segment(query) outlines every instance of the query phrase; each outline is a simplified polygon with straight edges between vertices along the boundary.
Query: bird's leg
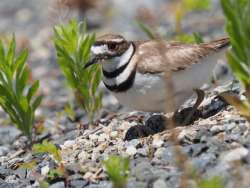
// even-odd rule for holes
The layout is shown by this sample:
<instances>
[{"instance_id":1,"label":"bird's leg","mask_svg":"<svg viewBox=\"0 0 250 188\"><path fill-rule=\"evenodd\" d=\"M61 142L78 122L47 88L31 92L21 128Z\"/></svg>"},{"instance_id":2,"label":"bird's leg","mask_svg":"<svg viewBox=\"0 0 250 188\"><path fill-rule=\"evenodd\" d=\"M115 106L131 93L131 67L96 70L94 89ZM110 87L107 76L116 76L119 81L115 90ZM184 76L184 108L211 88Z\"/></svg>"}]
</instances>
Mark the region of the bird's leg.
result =
<instances>
[{"instance_id":1,"label":"bird's leg","mask_svg":"<svg viewBox=\"0 0 250 188\"><path fill-rule=\"evenodd\" d=\"M203 90L199 89L194 89L195 93L197 94L197 98L195 104L194 103L193 108L198 109L199 106L203 101L205 97L205 92Z\"/></svg>"},{"instance_id":2,"label":"bird's leg","mask_svg":"<svg viewBox=\"0 0 250 188\"><path fill-rule=\"evenodd\" d=\"M178 125L187 125L191 124L200 117L200 111L198 109L199 105L201 104L204 99L205 95L204 91L200 89L194 89L195 93L197 94L197 98L195 103L192 107L186 108L182 110L179 113L178 111L174 113L173 117L173 121Z\"/></svg>"}]
</instances>

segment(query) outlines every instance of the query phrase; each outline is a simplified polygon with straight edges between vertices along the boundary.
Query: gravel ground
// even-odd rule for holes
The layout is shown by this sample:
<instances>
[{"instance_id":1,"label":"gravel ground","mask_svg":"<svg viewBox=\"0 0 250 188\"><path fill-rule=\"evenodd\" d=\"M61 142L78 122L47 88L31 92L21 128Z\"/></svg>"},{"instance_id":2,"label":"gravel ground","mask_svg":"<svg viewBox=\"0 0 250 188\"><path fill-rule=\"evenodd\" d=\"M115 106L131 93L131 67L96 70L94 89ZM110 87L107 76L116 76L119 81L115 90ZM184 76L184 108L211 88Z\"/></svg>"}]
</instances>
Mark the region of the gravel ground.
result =
<instances>
[{"instance_id":1,"label":"gravel ground","mask_svg":"<svg viewBox=\"0 0 250 188\"><path fill-rule=\"evenodd\" d=\"M29 63L32 69L33 77L41 81L41 89L45 96L42 106L38 111L39 121L45 125L45 131L36 138L40 141L47 138L52 141L61 149L63 158L62 162L66 167L68 174L67 178L56 178L50 182L50 187L57 188L65 187L65 181L68 187L86 187L91 188L113 186L108 179L101 162L110 155L128 156L131 160L131 174L128 181L128 187L151 187L156 188L171 187L180 187L180 181L187 170L183 170L178 161L181 157L185 158L185 164L192 166L201 177L208 179L217 175L222 177L226 187L248 187L249 183L250 146L249 141L250 134L249 129L249 124L244 118L240 117L234 109L216 97L217 93L226 90L231 90L232 85L208 90L205 102L201 106L202 117L198 117L192 125L171 129L143 138L138 138L127 141L123 140L131 127L146 127L152 114L140 112L128 111L119 105L115 99L105 91L105 96L103 100L104 108L101 113L101 117L96 128L91 130L84 130L87 120L84 112L80 109L76 109L77 121L70 121L64 110L65 105L73 99L72 94L65 86L65 81L59 70L55 60L55 54L51 40L52 29L54 24L65 19L56 15L50 0L40 0L0 0L0 33L16 33L19 47L27 46L30 50ZM32 155L30 151L24 148L27 140L14 126L4 126L10 124L2 110L0 116L0 138L0 188L23 187L39 187L39 180L57 165L51 156L46 154L40 154ZM140 17L141 11L146 10L152 15L148 16L153 22L162 27L152 26L161 32L173 33L173 20L168 1L159 0L155 1L138 1L132 6L125 6L127 1L121 0L110 0L95 9L86 13L88 22L99 34L110 31L122 33L129 38L145 38L144 34L131 21L136 17ZM182 23L185 32L199 32L207 38L211 38L223 35L223 18L217 0L211 10L193 13L187 16ZM34 160L39 161L35 168L29 170L18 168L18 164ZM189 178L187 182L189 187L194 187L194 178ZM176 142L170 140L172 134L176 134ZM232 89L239 91L239 87L236 83ZM145 7L139 11L137 7ZM176 147L180 153L176 155ZM193 102L192 98L187 104ZM110 10L110 4L114 9Z\"/></svg>"}]
</instances>

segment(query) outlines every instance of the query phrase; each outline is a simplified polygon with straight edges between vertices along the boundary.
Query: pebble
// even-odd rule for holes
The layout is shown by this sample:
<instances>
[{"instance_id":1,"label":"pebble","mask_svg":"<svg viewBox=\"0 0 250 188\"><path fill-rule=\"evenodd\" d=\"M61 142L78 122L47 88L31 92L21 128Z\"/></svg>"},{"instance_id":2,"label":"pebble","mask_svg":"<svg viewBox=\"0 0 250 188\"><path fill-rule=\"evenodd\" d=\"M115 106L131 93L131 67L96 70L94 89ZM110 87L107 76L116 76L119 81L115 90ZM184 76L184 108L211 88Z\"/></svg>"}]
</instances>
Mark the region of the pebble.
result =
<instances>
[{"instance_id":1,"label":"pebble","mask_svg":"<svg viewBox=\"0 0 250 188\"><path fill-rule=\"evenodd\" d=\"M158 139L154 139L152 144L153 146L153 147L157 148L161 147L164 143L162 140Z\"/></svg>"},{"instance_id":2,"label":"pebble","mask_svg":"<svg viewBox=\"0 0 250 188\"><path fill-rule=\"evenodd\" d=\"M118 134L118 131L113 131L110 133L110 137L113 139L117 138Z\"/></svg>"},{"instance_id":3,"label":"pebble","mask_svg":"<svg viewBox=\"0 0 250 188\"><path fill-rule=\"evenodd\" d=\"M99 135L98 138L98 142L106 142L104 141L109 140L109 136L107 134L103 133Z\"/></svg>"},{"instance_id":4,"label":"pebble","mask_svg":"<svg viewBox=\"0 0 250 188\"><path fill-rule=\"evenodd\" d=\"M221 161L227 163L239 160L247 156L249 152L248 149L247 149L243 147L239 147L241 148L237 148L230 151L226 152L222 154L221 155Z\"/></svg>"},{"instance_id":5,"label":"pebble","mask_svg":"<svg viewBox=\"0 0 250 188\"><path fill-rule=\"evenodd\" d=\"M46 176L48 174L49 170L50 170L49 165L47 165L41 168L41 175Z\"/></svg>"},{"instance_id":6,"label":"pebble","mask_svg":"<svg viewBox=\"0 0 250 188\"><path fill-rule=\"evenodd\" d=\"M214 135L225 130L225 126L221 125L217 125L219 126L213 126L210 130L210 132Z\"/></svg>"},{"instance_id":7,"label":"pebble","mask_svg":"<svg viewBox=\"0 0 250 188\"><path fill-rule=\"evenodd\" d=\"M149 181L153 179L154 177L152 165L148 162L144 161L145 162L140 162L137 166L132 169L133 172L132 172L139 181Z\"/></svg>"},{"instance_id":8,"label":"pebble","mask_svg":"<svg viewBox=\"0 0 250 188\"><path fill-rule=\"evenodd\" d=\"M137 149L133 146L128 146L126 150L126 153L130 156L132 156L136 154L137 153Z\"/></svg>"},{"instance_id":9,"label":"pebble","mask_svg":"<svg viewBox=\"0 0 250 188\"><path fill-rule=\"evenodd\" d=\"M160 159L165 162L170 163L174 162L175 156L174 158L173 147L171 146L166 148L161 147L163 148L158 148L154 154L155 157L159 159Z\"/></svg>"},{"instance_id":10,"label":"pebble","mask_svg":"<svg viewBox=\"0 0 250 188\"><path fill-rule=\"evenodd\" d=\"M80 179L76 179L78 180L73 180L69 182L69 187L74 188L81 188L85 187L88 183L87 181Z\"/></svg>"},{"instance_id":11,"label":"pebble","mask_svg":"<svg viewBox=\"0 0 250 188\"><path fill-rule=\"evenodd\" d=\"M68 140L64 142L63 147L69 148L74 146L75 145L75 141L73 140Z\"/></svg>"},{"instance_id":12,"label":"pebble","mask_svg":"<svg viewBox=\"0 0 250 188\"><path fill-rule=\"evenodd\" d=\"M89 137L90 140L93 141L97 141L98 139L98 135L94 134L90 134Z\"/></svg>"},{"instance_id":13,"label":"pebble","mask_svg":"<svg viewBox=\"0 0 250 188\"><path fill-rule=\"evenodd\" d=\"M56 183L55 183L51 185L50 184L50 188L65 188L64 182L58 182Z\"/></svg>"},{"instance_id":14,"label":"pebble","mask_svg":"<svg viewBox=\"0 0 250 188\"><path fill-rule=\"evenodd\" d=\"M90 154L89 154L85 151L83 149L83 151L79 153L78 158L80 161L81 162L83 162L89 159L90 158Z\"/></svg>"},{"instance_id":15,"label":"pebble","mask_svg":"<svg viewBox=\"0 0 250 188\"><path fill-rule=\"evenodd\" d=\"M9 149L9 148L4 146L0 146L0 157L3 156L4 156L8 153Z\"/></svg>"},{"instance_id":16,"label":"pebble","mask_svg":"<svg viewBox=\"0 0 250 188\"><path fill-rule=\"evenodd\" d=\"M153 184L153 188L166 188L167 186L164 180L160 179L156 180Z\"/></svg>"}]
</instances>

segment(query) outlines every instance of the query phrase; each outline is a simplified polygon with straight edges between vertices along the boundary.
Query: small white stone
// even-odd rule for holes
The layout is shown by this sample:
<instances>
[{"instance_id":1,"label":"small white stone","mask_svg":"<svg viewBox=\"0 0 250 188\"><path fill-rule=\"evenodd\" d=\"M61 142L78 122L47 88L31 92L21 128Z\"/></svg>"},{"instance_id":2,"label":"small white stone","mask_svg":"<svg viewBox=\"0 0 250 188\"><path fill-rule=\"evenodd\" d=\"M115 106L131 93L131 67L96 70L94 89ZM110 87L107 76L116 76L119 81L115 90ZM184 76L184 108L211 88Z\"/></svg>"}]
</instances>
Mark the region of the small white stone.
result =
<instances>
[{"instance_id":1,"label":"small white stone","mask_svg":"<svg viewBox=\"0 0 250 188\"><path fill-rule=\"evenodd\" d=\"M166 188L167 186L164 180L160 179L156 180L153 184L153 188Z\"/></svg>"},{"instance_id":2,"label":"small white stone","mask_svg":"<svg viewBox=\"0 0 250 188\"><path fill-rule=\"evenodd\" d=\"M107 134L103 133L101 134L100 134L98 138L98 142L103 142L109 139L109 136Z\"/></svg>"},{"instance_id":3,"label":"small white stone","mask_svg":"<svg viewBox=\"0 0 250 188\"><path fill-rule=\"evenodd\" d=\"M94 134L90 134L89 137L89 139L93 141L97 141L98 140L98 136Z\"/></svg>"},{"instance_id":4,"label":"small white stone","mask_svg":"<svg viewBox=\"0 0 250 188\"><path fill-rule=\"evenodd\" d=\"M241 159L247 155L249 151L245 148L243 147L239 147L241 148L237 148L230 151L224 154L224 156L222 153L221 161L223 162L227 162L225 163L229 162L236 161Z\"/></svg>"},{"instance_id":5,"label":"small white stone","mask_svg":"<svg viewBox=\"0 0 250 188\"><path fill-rule=\"evenodd\" d=\"M41 174L44 176L46 176L48 173L50 169L48 165L47 165L41 168Z\"/></svg>"},{"instance_id":6,"label":"small white stone","mask_svg":"<svg viewBox=\"0 0 250 188\"><path fill-rule=\"evenodd\" d=\"M82 151L82 152L78 154L78 159L82 162L86 161L86 159L87 161L90 155L85 151Z\"/></svg>"},{"instance_id":7,"label":"small white stone","mask_svg":"<svg viewBox=\"0 0 250 188\"><path fill-rule=\"evenodd\" d=\"M164 142L162 140L158 139L154 139L152 145L154 146L152 147L158 148L162 146Z\"/></svg>"},{"instance_id":8,"label":"small white stone","mask_svg":"<svg viewBox=\"0 0 250 188\"><path fill-rule=\"evenodd\" d=\"M110 133L110 137L114 139L115 138L117 138L118 134L118 132L117 131L113 131Z\"/></svg>"},{"instance_id":9,"label":"small white stone","mask_svg":"<svg viewBox=\"0 0 250 188\"><path fill-rule=\"evenodd\" d=\"M70 148L74 146L75 142L74 140L68 140L64 142L63 147Z\"/></svg>"},{"instance_id":10,"label":"small white stone","mask_svg":"<svg viewBox=\"0 0 250 188\"><path fill-rule=\"evenodd\" d=\"M135 155L137 153L137 149L133 146L128 146L126 150L126 153L131 156Z\"/></svg>"},{"instance_id":11,"label":"small white stone","mask_svg":"<svg viewBox=\"0 0 250 188\"><path fill-rule=\"evenodd\" d=\"M162 156L165 150L165 148L158 148L154 154L155 157L159 159L163 157Z\"/></svg>"},{"instance_id":12,"label":"small white stone","mask_svg":"<svg viewBox=\"0 0 250 188\"><path fill-rule=\"evenodd\" d=\"M91 178L94 174L90 172L86 172L84 176L82 177L87 180Z\"/></svg>"}]
</instances>

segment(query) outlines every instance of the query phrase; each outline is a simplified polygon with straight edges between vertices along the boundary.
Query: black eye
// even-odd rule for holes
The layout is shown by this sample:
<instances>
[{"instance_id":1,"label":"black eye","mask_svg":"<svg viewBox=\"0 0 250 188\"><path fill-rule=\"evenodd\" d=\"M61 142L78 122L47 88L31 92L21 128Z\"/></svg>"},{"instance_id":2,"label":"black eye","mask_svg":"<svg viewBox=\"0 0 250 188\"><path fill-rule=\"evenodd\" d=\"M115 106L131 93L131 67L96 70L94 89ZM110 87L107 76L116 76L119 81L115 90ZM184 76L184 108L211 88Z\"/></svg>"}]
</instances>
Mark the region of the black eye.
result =
<instances>
[{"instance_id":1,"label":"black eye","mask_svg":"<svg viewBox=\"0 0 250 188\"><path fill-rule=\"evenodd\" d=\"M108 49L111 50L116 50L118 45L114 43L109 43L108 45Z\"/></svg>"}]
</instances>

